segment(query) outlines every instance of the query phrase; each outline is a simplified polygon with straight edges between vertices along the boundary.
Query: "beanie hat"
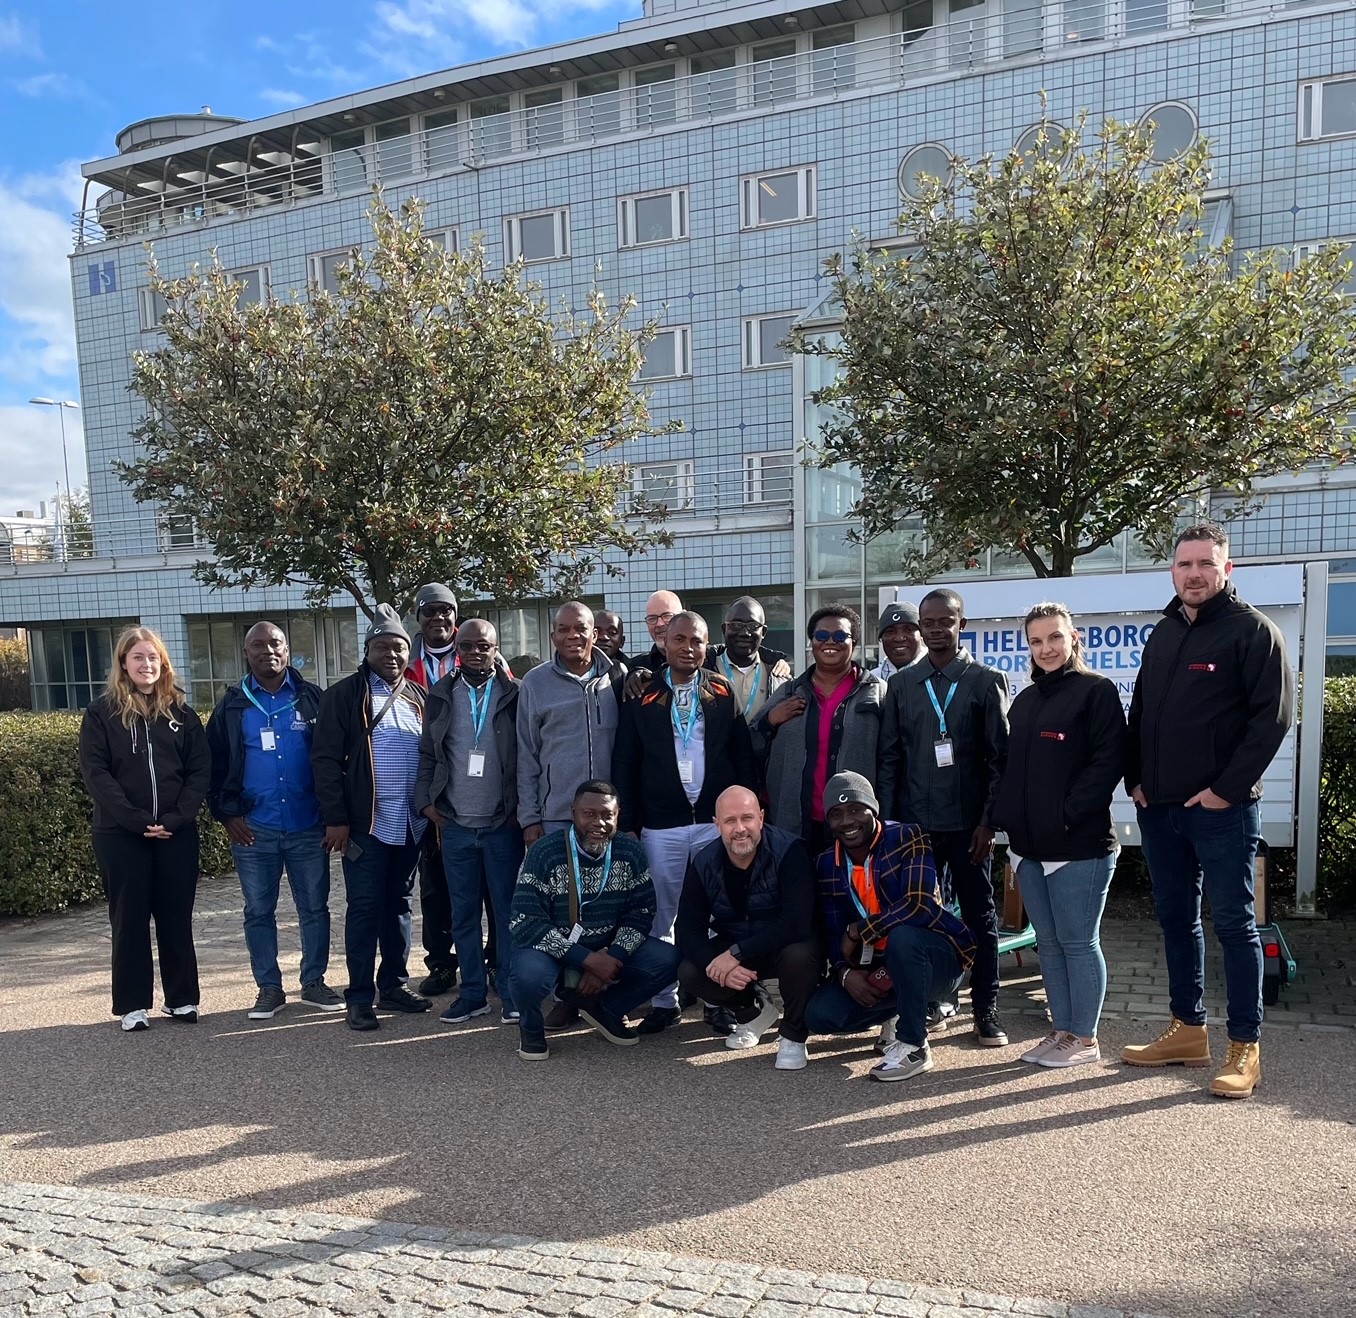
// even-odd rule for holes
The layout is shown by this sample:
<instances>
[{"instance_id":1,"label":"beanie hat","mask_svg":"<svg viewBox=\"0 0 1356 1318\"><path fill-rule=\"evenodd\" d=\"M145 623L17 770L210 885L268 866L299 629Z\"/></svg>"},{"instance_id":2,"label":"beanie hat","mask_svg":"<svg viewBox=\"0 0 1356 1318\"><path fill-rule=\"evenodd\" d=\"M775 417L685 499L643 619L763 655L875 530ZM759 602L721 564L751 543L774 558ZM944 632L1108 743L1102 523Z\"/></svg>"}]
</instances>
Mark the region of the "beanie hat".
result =
<instances>
[{"instance_id":1,"label":"beanie hat","mask_svg":"<svg viewBox=\"0 0 1356 1318\"><path fill-rule=\"evenodd\" d=\"M455 613L458 607L455 595L444 583L432 582L420 587L415 598L415 617L418 618L421 611L427 604L438 603L450 605Z\"/></svg>"},{"instance_id":2,"label":"beanie hat","mask_svg":"<svg viewBox=\"0 0 1356 1318\"><path fill-rule=\"evenodd\" d=\"M879 816L881 810L871 782L861 774L849 771L842 771L832 776L826 784L824 796L824 807L826 816L832 806L854 802L866 805Z\"/></svg>"},{"instance_id":3,"label":"beanie hat","mask_svg":"<svg viewBox=\"0 0 1356 1318\"><path fill-rule=\"evenodd\" d=\"M919 623L919 614L917 606L908 602L899 601L888 605L880 615L877 634L878 639L886 629L894 625L903 624L917 627Z\"/></svg>"},{"instance_id":4,"label":"beanie hat","mask_svg":"<svg viewBox=\"0 0 1356 1318\"><path fill-rule=\"evenodd\" d=\"M409 645L410 637L395 609L390 604L377 604L374 615L367 628L364 637L364 652L372 640L381 635L393 635L404 639Z\"/></svg>"}]
</instances>

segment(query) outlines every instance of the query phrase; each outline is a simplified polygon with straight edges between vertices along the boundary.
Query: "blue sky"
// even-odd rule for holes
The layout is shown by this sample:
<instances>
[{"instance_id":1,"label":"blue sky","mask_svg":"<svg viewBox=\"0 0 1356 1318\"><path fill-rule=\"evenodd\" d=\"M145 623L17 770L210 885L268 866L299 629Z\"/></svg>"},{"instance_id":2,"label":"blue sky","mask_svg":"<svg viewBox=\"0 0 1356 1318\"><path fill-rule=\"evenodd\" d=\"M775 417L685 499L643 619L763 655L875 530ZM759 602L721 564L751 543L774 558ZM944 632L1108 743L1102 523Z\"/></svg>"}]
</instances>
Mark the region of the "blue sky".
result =
<instances>
[{"instance_id":1,"label":"blue sky","mask_svg":"<svg viewBox=\"0 0 1356 1318\"><path fill-rule=\"evenodd\" d=\"M67 257L71 247L71 213L81 204L81 162L113 155L116 132L139 118L211 107L218 113L251 118L495 54L608 30L641 12L640 0L241 0L120 4L80 0L0 2L0 514L52 498L61 467L55 410L28 405L31 396L79 400ZM67 411L73 485L85 484L78 411Z\"/></svg>"}]
</instances>

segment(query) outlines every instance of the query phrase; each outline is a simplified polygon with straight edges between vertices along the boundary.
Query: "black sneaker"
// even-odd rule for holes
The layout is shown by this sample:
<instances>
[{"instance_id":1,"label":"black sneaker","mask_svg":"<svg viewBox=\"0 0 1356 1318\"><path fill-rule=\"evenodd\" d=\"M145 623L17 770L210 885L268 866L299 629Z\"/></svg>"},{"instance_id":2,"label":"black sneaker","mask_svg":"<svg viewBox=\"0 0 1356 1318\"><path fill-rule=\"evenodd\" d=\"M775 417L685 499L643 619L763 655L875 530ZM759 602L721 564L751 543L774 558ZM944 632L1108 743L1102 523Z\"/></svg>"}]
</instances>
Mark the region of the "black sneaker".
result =
<instances>
[{"instance_id":1,"label":"black sneaker","mask_svg":"<svg viewBox=\"0 0 1356 1318\"><path fill-rule=\"evenodd\" d=\"M420 983L418 987L420 994L426 996L439 996L450 992L457 982L457 969L450 967L433 969Z\"/></svg>"},{"instance_id":2,"label":"black sneaker","mask_svg":"<svg viewBox=\"0 0 1356 1318\"><path fill-rule=\"evenodd\" d=\"M928 1033L942 1033L947 1029L949 1022L956 1016L956 1005L950 1001L929 1002L927 1010L926 1025Z\"/></svg>"},{"instance_id":3,"label":"black sneaker","mask_svg":"<svg viewBox=\"0 0 1356 1318\"><path fill-rule=\"evenodd\" d=\"M381 991L376 1004L383 1010L412 1014L427 1012L432 1004L425 998L410 992L402 983L391 989Z\"/></svg>"},{"instance_id":4,"label":"black sneaker","mask_svg":"<svg viewBox=\"0 0 1356 1318\"><path fill-rule=\"evenodd\" d=\"M620 1046L636 1045L639 1041L639 1036L636 1030L627 1026L622 1018L608 1011L595 1001L588 1006L580 1009L581 1016L594 1030L610 1043Z\"/></svg>"},{"instance_id":5,"label":"black sneaker","mask_svg":"<svg viewBox=\"0 0 1356 1318\"><path fill-rule=\"evenodd\" d=\"M637 1029L640 1035L651 1035L661 1032L680 1019L681 1013L677 1007L654 1007L642 1020Z\"/></svg>"},{"instance_id":6,"label":"black sneaker","mask_svg":"<svg viewBox=\"0 0 1356 1318\"><path fill-rule=\"evenodd\" d=\"M547 1032L554 1032L568 1029L579 1022L580 1016L578 1007L562 1001L557 1001L544 1018L544 1027Z\"/></svg>"},{"instance_id":7,"label":"black sneaker","mask_svg":"<svg viewBox=\"0 0 1356 1318\"><path fill-rule=\"evenodd\" d=\"M286 1005L286 993L280 988L268 986L259 989L254 1006L247 1012L247 1020L264 1020L271 1019Z\"/></svg>"},{"instance_id":8,"label":"black sneaker","mask_svg":"<svg viewBox=\"0 0 1356 1318\"><path fill-rule=\"evenodd\" d=\"M348 1028L357 1031L370 1031L379 1029L379 1021L371 1006L360 1004L351 1004L346 1007L346 1020Z\"/></svg>"},{"instance_id":9,"label":"black sneaker","mask_svg":"<svg viewBox=\"0 0 1356 1318\"><path fill-rule=\"evenodd\" d=\"M548 1059L550 1055L549 1047L544 1036L530 1037L520 1030L520 1038L518 1050L518 1055L521 1059L529 1061L542 1061Z\"/></svg>"},{"instance_id":10,"label":"black sneaker","mask_svg":"<svg viewBox=\"0 0 1356 1318\"><path fill-rule=\"evenodd\" d=\"M714 1035L721 1037L728 1037L734 1033L737 1028L738 1024L735 1014L730 1008L722 1006L707 1005L704 1011L704 1019Z\"/></svg>"},{"instance_id":11,"label":"black sneaker","mask_svg":"<svg viewBox=\"0 0 1356 1318\"><path fill-rule=\"evenodd\" d=\"M162 1006L162 1014L177 1022L193 1024L197 1023L199 1015L198 1004L187 1004L172 1008L167 1005Z\"/></svg>"},{"instance_id":12,"label":"black sneaker","mask_svg":"<svg viewBox=\"0 0 1356 1318\"><path fill-rule=\"evenodd\" d=\"M974 1018L974 1032L980 1045L991 1047L1000 1047L1008 1045L1008 1036L1001 1026L996 1006L976 1011Z\"/></svg>"},{"instance_id":13,"label":"black sneaker","mask_svg":"<svg viewBox=\"0 0 1356 1318\"><path fill-rule=\"evenodd\" d=\"M301 999L303 1003L325 1012L337 1012L344 1009L343 999L321 979L302 988Z\"/></svg>"}]
</instances>

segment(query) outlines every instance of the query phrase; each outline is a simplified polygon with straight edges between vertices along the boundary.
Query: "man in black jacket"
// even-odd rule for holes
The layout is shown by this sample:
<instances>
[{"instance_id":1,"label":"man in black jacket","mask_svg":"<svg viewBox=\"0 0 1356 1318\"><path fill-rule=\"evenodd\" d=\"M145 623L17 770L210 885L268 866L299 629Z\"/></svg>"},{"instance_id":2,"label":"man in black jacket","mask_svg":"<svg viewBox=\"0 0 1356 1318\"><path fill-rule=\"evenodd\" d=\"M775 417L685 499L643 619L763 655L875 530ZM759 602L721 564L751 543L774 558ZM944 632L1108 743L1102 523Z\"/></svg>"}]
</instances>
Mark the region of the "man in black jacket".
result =
<instances>
[{"instance_id":1,"label":"man in black jacket","mask_svg":"<svg viewBox=\"0 0 1356 1318\"><path fill-rule=\"evenodd\" d=\"M807 1065L805 1008L819 981L820 954L813 932L814 885L809 856L798 836L765 824L755 793L738 786L724 790L715 804L719 837L698 852L688 865L676 927L680 981L692 995L733 1009L738 1025L725 1042L732 1049L753 1048L777 1019L777 1010L763 984L768 978L777 978L784 1005L776 1070L800 1070Z\"/></svg>"},{"instance_id":2,"label":"man in black jacket","mask_svg":"<svg viewBox=\"0 0 1356 1318\"><path fill-rule=\"evenodd\" d=\"M763 645L767 630L765 611L758 600L744 595L736 600L727 610L722 626L723 644L709 648L705 664L707 668L721 673L731 685L738 706L747 722L751 722L773 694L792 678L791 668L784 653Z\"/></svg>"},{"instance_id":3,"label":"man in black jacket","mask_svg":"<svg viewBox=\"0 0 1356 1318\"><path fill-rule=\"evenodd\" d=\"M1260 839L1261 778L1281 745L1294 717L1294 680L1278 627L1240 599L1231 583L1228 538L1219 527L1203 523L1179 534L1171 572L1176 593L1145 645L1130 709L1125 783L1137 806L1141 840L1164 938L1173 1021L1157 1041L1123 1049L1124 1062L1145 1066L1211 1064L1203 997L1205 946L1200 922L1202 886L1208 894L1214 928L1222 948L1227 994L1228 1056L1210 1088L1218 1097L1249 1097L1260 1079L1262 952L1254 915L1253 865Z\"/></svg>"},{"instance_id":4,"label":"man in black jacket","mask_svg":"<svg viewBox=\"0 0 1356 1318\"><path fill-rule=\"evenodd\" d=\"M692 612L677 612L668 623L665 643L668 662L664 671L651 678L639 699L623 701L612 765L621 805L621 829L639 836L648 855L656 897L653 936L672 942L673 926L689 860L701 848L717 837L713 808L719 795L731 785L755 786L755 772L749 730L726 680L704 668L708 633L704 620ZM676 983L657 997L653 1009L639 1028L644 1033L657 1033L679 1018Z\"/></svg>"},{"instance_id":5,"label":"man in black jacket","mask_svg":"<svg viewBox=\"0 0 1356 1318\"><path fill-rule=\"evenodd\" d=\"M248 671L241 682L230 686L216 705L206 731L212 758L212 780L207 804L228 833L244 899L244 935L258 996L247 1018L270 1019L287 1003L278 958L276 909L284 867L294 900L300 929L302 1001L325 1012L342 1010L342 1000L324 981L330 953L329 862L322 846L323 830L311 765L312 737L322 693L291 666L288 639L276 624L260 620L245 635L244 654Z\"/></svg>"}]
</instances>

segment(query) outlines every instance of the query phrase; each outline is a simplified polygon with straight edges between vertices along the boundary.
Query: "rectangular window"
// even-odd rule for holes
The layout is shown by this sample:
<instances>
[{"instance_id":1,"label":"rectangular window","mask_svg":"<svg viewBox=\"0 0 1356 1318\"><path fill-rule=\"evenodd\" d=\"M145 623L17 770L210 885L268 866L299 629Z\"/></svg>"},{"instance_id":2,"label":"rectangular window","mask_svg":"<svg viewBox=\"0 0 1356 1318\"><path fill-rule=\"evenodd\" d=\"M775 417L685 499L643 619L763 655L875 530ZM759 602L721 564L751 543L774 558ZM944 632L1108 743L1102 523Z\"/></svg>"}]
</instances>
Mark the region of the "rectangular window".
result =
<instances>
[{"instance_id":1,"label":"rectangular window","mask_svg":"<svg viewBox=\"0 0 1356 1318\"><path fill-rule=\"evenodd\" d=\"M733 49L695 56L689 62L690 71L689 90L692 117L727 115L735 111L738 103L737 86L736 55Z\"/></svg>"},{"instance_id":2,"label":"rectangular window","mask_svg":"<svg viewBox=\"0 0 1356 1318\"><path fill-rule=\"evenodd\" d=\"M755 45L750 49L752 102L756 105L765 106L795 99L797 74L795 37Z\"/></svg>"},{"instance_id":3,"label":"rectangular window","mask_svg":"<svg viewBox=\"0 0 1356 1318\"><path fill-rule=\"evenodd\" d=\"M1294 249L1294 256L1296 263L1317 254L1330 245L1335 244L1345 244L1348 269L1345 279L1340 286L1341 291L1348 296L1356 296L1356 265L1352 265L1356 257L1356 237L1339 237L1298 244Z\"/></svg>"},{"instance_id":4,"label":"rectangular window","mask_svg":"<svg viewBox=\"0 0 1356 1318\"><path fill-rule=\"evenodd\" d=\"M691 375L691 332L689 326L678 326L659 330L654 339L647 347L644 362L638 376L638 380L649 381L687 377Z\"/></svg>"},{"instance_id":5,"label":"rectangular window","mask_svg":"<svg viewBox=\"0 0 1356 1318\"><path fill-rule=\"evenodd\" d=\"M141 288L139 292L140 325L143 332L158 331L166 311L166 300L163 295L148 288Z\"/></svg>"},{"instance_id":6,"label":"rectangular window","mask_svg":"<svg viewBox=\"0 0 1356 1318\"><path fill-rule=\"evenodd\" d=\"M374 130L379 180L387 180L408 176L414 171L413 141L409 118L404 118L377 125Z\"/></svg>"},{"instance_id":7,"label":"rectangular window","mask_svg":"<svg viewBox=\"0 0 1356 1318\"><path fill-rule=\"evenodd\" d=\"M621 131L622 121L620 78L618 74L604 74L577 80L575 87L576 100L574 104L577 135L582 140L617 134Z\"/></svg>"},{"instance_id":8,"label":"rectangular window","mask_svg":"<svg viewBox=\"0 0 1356 1318\"><path fill-rule=\"evenodd\" d=\"M338 267L351 262L355 248L347 248L308 256L309 281L312 286L334 295L338 295L340 288L338 276Z\"/></svg>"},{"instance_id":9,"label":"rectangular window","mask_svg":"<svg viewBox=\"0 0 1356 1318\"><path fill-rule=\"evenodd\" d=\"M527 262L546 261L566 257L569 252L568 207L511 217L505 220L505 241L508 263L521 259Z\"/></svg>"},{"instance_id":10,"label":"rectangular window","mask_svg":"<svg viewBox=\"0 0 1356 1318\"><path fill-rule=\"evenodd\" d=\"M1300 87L1299 112L1299 140L1303 142L1356 133L1356 76L1303 83Z\"/></svg>"},{"instance_id":11,"label":"rectangular window","mask_svg":"<svg viewBox=\"0 0 1356 1318\"><path fill-rule=\"evenodd\" d=\"M165 552L203 548L207 546L206 540L200 533L195 519L188 515L169 512L162 509L158 516L160 551Z\"/></svg>"},{"instance_id":12,"label":"rectangular window","mask_svg":"<svg viewBox=\"0 0 1356 1318\"><path fill-rule=\"evenodd\" d=\"M781 345L788 336L795 319L794 312L746 318L743 323L743 369L755 369L790 365L791 356Z\"/></svg>"},{"instance_id":13,"label":"rectangular window","mask_svg":"<svg viewBox=\"0 0 1356 1318\"><path fill-rule=\"evenodd\" d=\"M676 65L664 65L639 70L634 75L634 99L636 127L642 128L675 122L677 115L676 82Z\"/></svg>"},{"instance_id":14,"label":"rectangular window","mask_svg":"<svg viewBox=\"0 0 1356 1318\"><path fill-rule=\"evenodd\" d=\"M461 161L461 149L459 144L457 123L458 111L454 108L424 115L423 121L425 140L425 169L430 173L442 173L457 167Z\"/></svg>"},{"instance_id":15,"label":"rectangular window","mask_svg":"<svg viewBox=\"0 0 1356 1318\"><path fill-rule=\"evenodd\" d=\"M812 38L812 84L814 95L824 95L853 87L855 83L855 29L850 25L814 31Z\"/></svg>"},{"instance_id":16,"label":"rectangular window","mask_svg":"<svg viewBox=\"0 0 1356 1318\"><path fill-rule=\"evenodd\" d=\"M473 104L470 109L472 152L475 157L491 157L509 154L512 149L512 134L509 97L502 96Z\"/></svg>"},{"instance_id":17,"label":"rectangular window","mask_svg":"<svg viewBox=\"0 0 1356 1318\"><path fill-rule=\"evenodd\" d=\"M691 459L671 462L642 464L633 469L633 492L653 503L665 505L670 512L690 510L695 502L695 466Z\"/></svg>"},{"instance_id":18,"label":"rectangular window","mask_svg":"<svg viewBox=\"0 0 1356 1318\"><path fill-rule=\"evenodd\" d=\"M624 248L682 240L688 238L688 195L686 187L619 199L619 246Z\"/></svg>"},{"instance_id":19,"label":"rectangular window","mask_svg":"<svg viewBox=\"0 0 1356 1318\"><path fill-rule=\"evenodd\" d=\"M524 128L526 145L530 150L561 144L564 140L563 88L553 88L526 93L524 97Z\"/></svg>"},{"instance_id":20,"label":"rectangular window","mask_svg":"<svg viewBox=\"0 0 1356 1318\"><path fill-rule=\"evenodd\" d=\"M270 293L270 271L267 265L229 271L227 276L234 282L242 286L237 299L238 305L242 306L259 303L267 300Z\"/></svg>"},{"instance_id":21,"label":"rectangular window","mask_svg":"<svg viewBox=\"0 0 1356 1318\"><path fill-rule=\"evenodd\" d=\"M788 451L763 453L746 455L744 459L744 501L748 504L790 503L792 496L792 472L793 454Z\"/></svg>"},{"instance_id":22,"label":"rectangular window","mask_svg":"<svg viewBox=\"0 0 1356 1318\"><path fill-rule=\"evenodd\" d=\"M459 230L453 226L436 230L426 231L424 237L450 253L459 252Z\"/></svg>"},{"instance_id":23,"label":"rectangular window","mask_svg":"<svg viewBox=\"0 0 1356 1318\"><path fill-rule=\"evenodd\" d=\"M366 188L368 181L365 154L365 131L358 129L334 135L330 140L331 165L335 192L345 192Z\"/></svg>"},{"instance_id":24,"label":"rectangular window","mask_svg":"<svg viewBox=\"0 0 1356 1318\"><path fill-rule=\"evenodd\" d=\"M816 166L812 165L795 169L748 176L741 179L741 227L745 229L805 220L815 217Z\"/></svg>"}]
</instances>

